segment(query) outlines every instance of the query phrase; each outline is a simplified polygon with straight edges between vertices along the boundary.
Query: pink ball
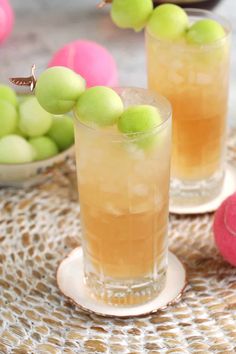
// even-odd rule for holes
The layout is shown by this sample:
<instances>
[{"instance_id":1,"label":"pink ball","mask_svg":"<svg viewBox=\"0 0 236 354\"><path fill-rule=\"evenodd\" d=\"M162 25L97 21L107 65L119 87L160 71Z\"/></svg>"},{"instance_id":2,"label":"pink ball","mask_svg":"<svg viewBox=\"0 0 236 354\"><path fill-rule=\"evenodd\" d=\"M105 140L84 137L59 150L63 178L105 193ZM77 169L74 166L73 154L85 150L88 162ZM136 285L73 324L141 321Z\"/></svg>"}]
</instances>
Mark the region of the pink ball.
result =
<instances>
[{"instance_id":1,"label":"pink ball","mask_svg":"<svg viewBox=\"0 0 236 354\"><path fill-rule=\"evenodd\" d=\"M214 223L213 227L215 239L216 244L218 248L224 259L236 267L236 192L234 194L227 198L221 205L215 214L214 219Z\"/></svg>"},{"instance_id":2,"label":"pink ball","mask_svg":"<svg viewBox=\"0 0 236 354\"><path fill-rule=\"evenodd\" d=\"M104 86L117 86L118 82L118 76L116 63L113 57L106 48L94 42L85 40L77 40L66 45L58 51L54 55L48 66L65 66L73 70L85 78L88 87L97 86L101 85Z\"/></svg>"},{"instance_id":3,"label":"pink ball","mask_svg":"<svg viewBox=\"0 0 236 354\"><path fill-rule=\"evenodd\" d=\"M9 0L0 0L0 43L2 43L10 34L12 30L14 21L14 16L13 11L8 1Z\"/></svg>"}]
</instances>

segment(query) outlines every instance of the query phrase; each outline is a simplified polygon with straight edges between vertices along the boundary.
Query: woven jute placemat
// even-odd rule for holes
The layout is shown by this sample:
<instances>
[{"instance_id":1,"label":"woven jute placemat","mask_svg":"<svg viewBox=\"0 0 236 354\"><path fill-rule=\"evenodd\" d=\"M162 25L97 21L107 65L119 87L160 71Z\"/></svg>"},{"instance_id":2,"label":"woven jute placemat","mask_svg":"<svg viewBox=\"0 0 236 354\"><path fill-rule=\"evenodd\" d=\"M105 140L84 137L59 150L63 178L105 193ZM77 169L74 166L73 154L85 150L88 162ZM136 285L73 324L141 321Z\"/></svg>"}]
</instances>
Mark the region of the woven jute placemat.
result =
<instances>
[{"instance_id":1,"label":"woven jute placemat","mask_svg":"<svg viewBox=\"0 0 236 354\"><path fill-rule=\"evenodd\" d=\"M201 216L170 216L170 248L184 263L187 269L189 284L181 302L170 308L154 315L136 319L110 319L88 314L70 304L61 294L56 285L55 275L58 264L73 248L79 244L80 224L79 206L76 199L73 163L68 168L57 170L51 178L40 186L26 190L0 189L0 353L22 354L27 353L108 353L130 354L189 353L204 354L213 353L230 354L236 353L236 269L224 262L214 246L212 231L212 213ZM228 139L228 160L232 163L236 163L236 132L234 131Z\"/></svg>"}]
</instances>

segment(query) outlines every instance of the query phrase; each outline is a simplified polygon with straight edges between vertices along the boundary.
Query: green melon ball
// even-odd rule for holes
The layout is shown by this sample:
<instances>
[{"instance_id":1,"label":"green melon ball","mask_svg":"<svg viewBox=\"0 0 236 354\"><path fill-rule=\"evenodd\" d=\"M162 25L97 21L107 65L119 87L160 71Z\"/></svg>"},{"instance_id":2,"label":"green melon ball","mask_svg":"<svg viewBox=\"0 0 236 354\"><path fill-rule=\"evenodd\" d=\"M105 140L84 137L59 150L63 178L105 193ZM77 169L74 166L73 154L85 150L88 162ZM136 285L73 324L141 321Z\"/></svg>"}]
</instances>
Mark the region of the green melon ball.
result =
<instances>
[{"instance_id":1,"label":"green melon ball","mask_svg":"<svg viewBox=\"0 0 236 354\"><path fill-rule=\"evenodd\" d=\"M35 96L31 94L18 94L17 97L19 105L26 101L27 100L31 97Z\"/></svg>"},{"instance_id":2,"label":"green melon ball","mask_svg":"<svg viewBox=\"0 0 236 354\"><path fill-rule=\"evenodd\" d=\"M109 126L117 122L118 119L123 112L123 103L119 95L111 88L100 86L90 88L83 93L78 100L75 107L75 110L78 116L78 119L84 122L101 126Z\"/></svg>"},{"instance_id":3,"label":"green melon ball","mask_svg":"<svg viewBox=\"0 0 236 354\"><path fill-rule=\"evenodd\" d=\"M0 138L6 135L13 133L16 128L17 124L17 113L16 109L13 105L6 101L0 99Z\"/></svg>"},{"instance_id":4,"label":"green melon ball","mask_svg":"<svg viewBox=\"0 0 236 354\"><path fill-rule=\"evenodd\" d=\"M43 160L54 156L58 154L58 148L56 144L53 140L48 137L44 136L40 136L42 137L38 137L29 139L29 142L35 151L35 159L36 161L41 160Z\"/></svg>"},{"instance_id":5,"label":"green melon ball","mask_svg":"<svg viewBox=\"0 0 236 354\"><path fill-rule=\"evenodd\" d=\"M27 137L21 130L18 125L14 131L14 135L18 135L25 138Z\"/></svg>"},{"instance_id":6,"label":"green melon ball","mask_svg":"<svg viewBox=\"0 0 236 354\"><path fill-rule=\"evenodd\" d=\"M121 116L118 121L118 128L122 133L130 135L131 138L135 138L135 142L139 147L144 148L150 148L157 144L158 139L158 135L153 131L160 123L161 125L162 120L161 116L158 110L154 106L148 105L138 105L136 106L132 106L125 110ZM138 133L144 133L142 134L135 135Z\"/></svg>"},{"instance_id":7,"label":"green melon ball","mask_svg":"<svg viewBox=\"0 0 236 354\"><path fill-rule=\"evenodd\" d=\"M130 28L139 31L145 26L152 12L153 8L153 4L152 0L113 0L111 10L111 17L113 21L118 27L123 28Z\"/></svg>"},{"instance_id":8,"label":"green melon ball","mask_svg":"<svg viewBox=\"0 0 236 354\"><path fill-rule=\"evenodd\" d=\"M180 7L176 5L172 4L164 4L157 7L153 12L147 25L147 28L150 33L159 39L164 40L169 40L173 41L178 39L182 37L185 33L188 28L189 24L189 20L187 15L185 11Z\"/></svg>"},{"instance_id":9,"label":"green melon ball","mask_svg":"<svg viewBox=\"0 0 236 354\"><path fill-rule=\"evenodd\" d=\"M186 35L187 42L191 44L196 44L200 45L205 44L209 44L221 39L225 36L225 31L223 27L217 22L211 19L203 19L194 23L189 29Z\"/></svg>"},{"instance_id":10,"label":"green melon ball","mask_svg":"<svg viewBox=\"0 0 236 354\"><path fill-rule=\"evenodd\" d=\"M154 106L148 105L138 105L136 106L132 106L126 109L121 116L118 121L118 127L121 132L127 134L140 133L145 132L149 132L156 126L161 123L162 119L158 110Z\"/></svg>"},{"instance_id":11,"label":"green melon ball","mask_svg":"<svg viewBox=\"0 0 236 354\"><path fill-rule=\"evenodd\" d=\"M40 104L44 109L50 113L55 114L63 114L68 112L72 109L76 102L78 98L85 89L85 80L81 76L77 74L69 68L63 67L57 66L59 67L52 67L43 72L38 78L35 90L35 94Z\"/></svg>"},{"instance_id":12,"label":"green melon ball","mask_svg":"<svg viewBox=\"0 0 236 354\"><path fill-rule=\"evenodd\" d=\"M51 127L48 133L47 134L51 139L55 141L60 151L64 150L70 147L74 142L74 130L73 121L71 117L65 115L63 116L57 116L53 117L53 122Z\"/></svg>"},{"instance_id":13,"label":"green melon ball","mask_svg":"<svg viewBox=\"0 0 236 354\"><path fill-rule=\"evenodd\" d=\"M17 96L14 90L9 87L10 86L0 84L0 99L8 102L14 106L16 107L18 105L18 101Z\"/></svg>"},{"instance_id":14,"label":"green melon ball","mask_svg":"<svg viewBox=\"0 0 236 354\"><path fill-rule=\"evenodd\" d=\"M35 153L31 145L23 138L19 136L15 135L9 135L0 139L0 163L9 164L27 163L33 161L35 154Z\"/></svg>"},{"instance_id":15,"label":"green melon ball","mask_svg":"<svg viewBox=\"0 0 236 354\"><path fill-rule=\"evenodd\" d=\"M26 134L22 132L19 126L20 118L18 113L17 118L17 122L16 127L13 133L11 134L22 136L20 137L27 138Z\"/></svg>"},{"instance_id":16,"label":"green melon ball","mask_svg":"<svg viewBox=\"0 0 236 354\"><path fill-rule=\"evenodd\" d=\"M52 115L43 109L40 105L35 97L30 97L21 104L19 110L20 115L19 124L19 128L26 136L31 137L35 137L40 136L46 134L49 130L51 126L52 122Z\"/></svg>"}]
</instances>

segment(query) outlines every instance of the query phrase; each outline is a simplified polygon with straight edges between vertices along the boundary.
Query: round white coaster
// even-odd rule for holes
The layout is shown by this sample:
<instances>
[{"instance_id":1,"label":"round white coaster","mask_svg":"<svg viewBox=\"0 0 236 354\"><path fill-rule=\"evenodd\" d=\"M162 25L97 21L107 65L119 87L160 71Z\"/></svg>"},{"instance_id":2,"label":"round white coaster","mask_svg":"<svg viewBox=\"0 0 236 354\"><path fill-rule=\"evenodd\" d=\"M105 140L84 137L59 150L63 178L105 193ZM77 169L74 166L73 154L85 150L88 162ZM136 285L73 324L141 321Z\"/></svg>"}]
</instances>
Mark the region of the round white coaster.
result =
<instances>
[{"instance_id":1,"label":"round white coaster","mask_svg":"<svg viewBox=\"0 0 236 354\"><path fill-rule=\"evenodd\" d=\"M76 305L88 312L108 317L120 317L124 318L137 316L154 313L164 309L168 306L178 302L182 297L186 284L186 272L184 267L182 264L174 254L170 252L168 254L168 262L167 279L165 287L161 293L153 300L141 305L128 306L124 307L108 305L91 297L91 296L84 282L83 271L83 259L82 248L78 247L71 252L61 263L57 271L57 283L60 291Z\"/></svg>"},{"instance_id":2,"label":"round white coaster","mask_svg":"<svg viewBox=\"0 0 236 354\"><path fill-rule=\"evenodd\" d=\"M182 215L181 214L185 215L188 214L199 214L208 213L216 211L221 204L225 199L236 191L236 169L233 167L228 165L226 169L225 176L222 189L219 195L214 199L209 202L205 203L201 205L193 206L185 206L181 205L173 204L170 203L170 207L169 209L170 213Z\"/></svg>"}]
</instances>

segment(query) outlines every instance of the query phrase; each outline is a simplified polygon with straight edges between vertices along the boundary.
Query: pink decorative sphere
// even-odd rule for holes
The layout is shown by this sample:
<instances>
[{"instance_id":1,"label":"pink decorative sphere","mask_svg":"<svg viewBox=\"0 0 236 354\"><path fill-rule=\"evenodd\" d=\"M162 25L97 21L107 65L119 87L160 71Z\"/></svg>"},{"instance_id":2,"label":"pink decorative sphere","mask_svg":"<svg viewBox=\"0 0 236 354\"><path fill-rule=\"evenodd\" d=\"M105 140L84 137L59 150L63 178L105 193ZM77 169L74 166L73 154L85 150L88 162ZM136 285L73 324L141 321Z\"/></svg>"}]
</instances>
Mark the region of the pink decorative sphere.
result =
<instances>
[{"instance_id":1,"label":"pink decorative sphere","mask_svg":"<svg viewBox=\"0 0 236 354\"><path fill-rule=\"evenodd\" d=\"M77 40L66 45L58 51L54 55L48 66L65 66L73 70L85 78L88 87L97 86L101 85L104 86L117 86L118 82L118 78L117 67L116 63L113 57L106 48L94 42L86 40Z\"/></svg>"},{"instance_id":2,"label":"pink decorative sphere","mask_svg":"<svg viewBox=\"0 0 236 354\"><path fill-rule=\"evenodd\" d=\"M10 4L9 4L8 0L0 0L0 43L2 43L10 34L12 30L14 21L14 16L13 11Z\"/></svg>"},{"instance_id":3,"label":"pink decorative sphere","mask_svg":"<svg viewBox=\"0 0 236 354\"><path fill-rule=\"evenodd\" d=\"M215 214L213 227L215 239L216 244L218 248L224 259L236 267L236 192L234 194L227 198L221 205Z\"/></svg>"}]
</instances>

